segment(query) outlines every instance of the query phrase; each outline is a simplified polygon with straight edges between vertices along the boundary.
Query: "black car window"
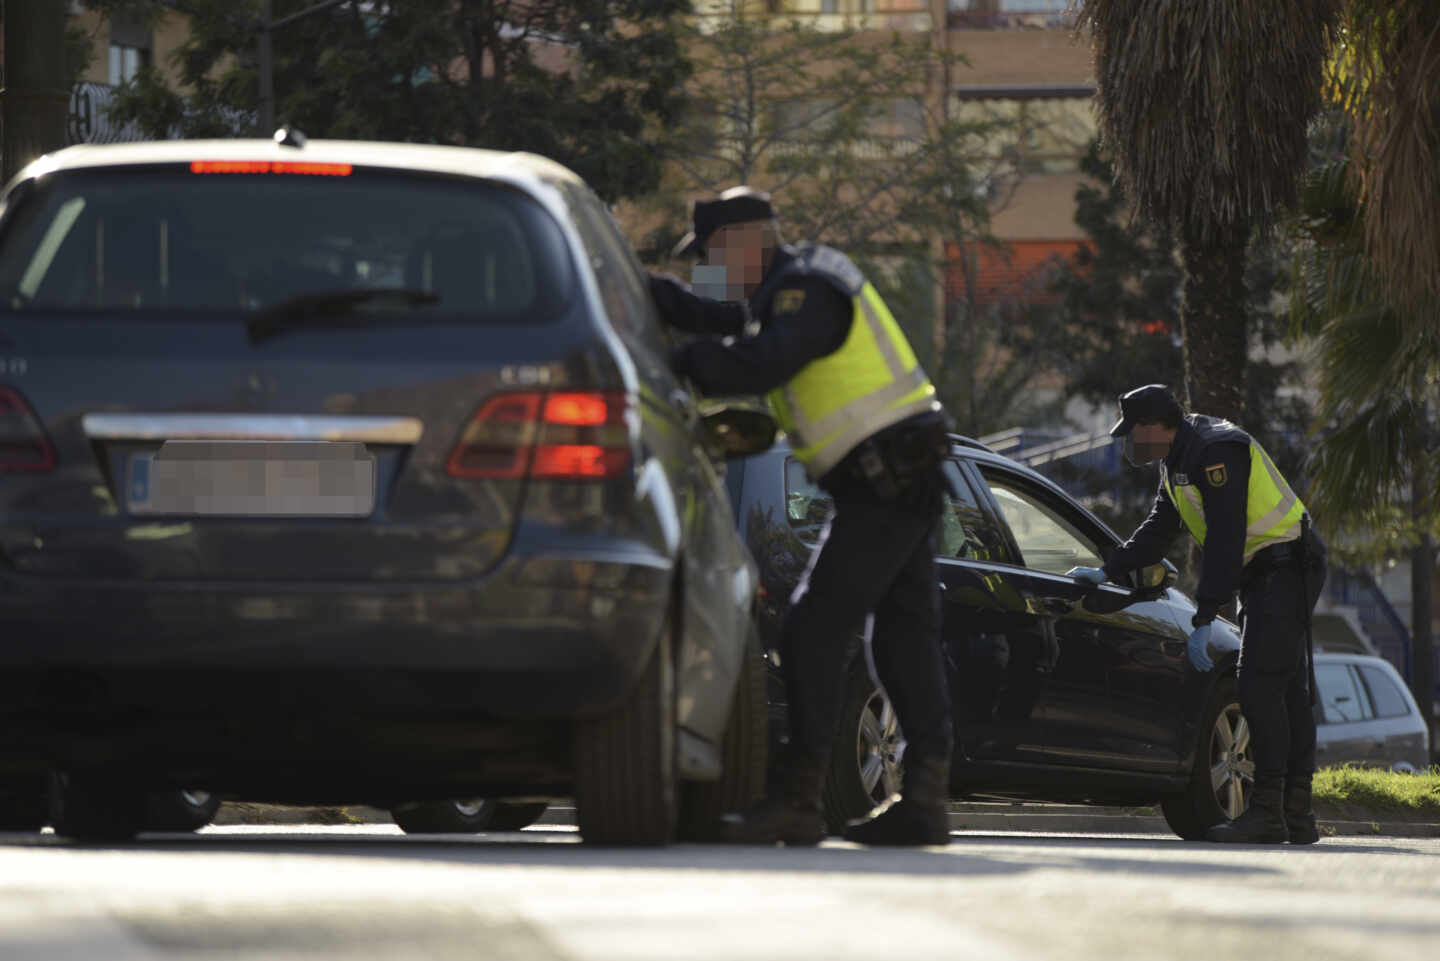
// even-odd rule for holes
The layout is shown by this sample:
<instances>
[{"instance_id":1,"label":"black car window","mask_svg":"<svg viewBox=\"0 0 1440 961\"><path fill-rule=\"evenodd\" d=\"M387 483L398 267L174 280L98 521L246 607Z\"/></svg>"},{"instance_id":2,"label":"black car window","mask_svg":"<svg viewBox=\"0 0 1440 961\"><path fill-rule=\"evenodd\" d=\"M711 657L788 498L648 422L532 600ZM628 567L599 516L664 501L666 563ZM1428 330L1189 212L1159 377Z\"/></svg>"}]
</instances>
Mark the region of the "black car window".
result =
<instances>
[{"instance_id":1,"label":"black car window","mask_svg":"<svg viewBox=\"0 0 1440 961\"><path fill-rule=\"evenodd\" d=\"M998 471L984 470L983 475L1021 554L1023 566L1052 574L1063 574L1075 566L1102 566L1103 562L1098 546L1085 534L1077 523L1025 484Z\"/></svg>"},{"instance_id":2,"label":"black car window","mask_svg":"<svg viewBox=\"0 0 1440 961\"><path fill-rule=\"evenodd\" d=\"M1381 718L1401 717L1410 714L1409 704L1395 683L1381 670L1369 665L1358 665L1358 670L1369 695L1376 717Z\"/></svg>"},{"instance_id":3,"label":"black car window","mask_svg":"<svg viewBox=\"0 0 1440 961\"><path fill-rule=\"evenodd\" d=\"M802 538L817 539L830 513L833 501L830 495L809 479L802 462L790 456L785 463L785 491L786 517L789 524Z\"/></svg>"},{"instance_id":4,"label":"black car window","mask_svg":"<svg viewBox=\"0 0 1440 961\"><path fill-rule=\"evenodd\" d=\"M635 264L633 252L598 199L587 190L576 187L567 196L575 223L587 248L605 310L612 324L623 337L639 341L652 349L660 350L663 343L652 309L648 292Z\"/></svg>"},{"instance_id":5,"label":"black car window","mask_svg":"<svg viewBox=\"0 0 1440 961\"><path fill-rule=\"evenodd\" d=\"M571 261L558 223L535 201L509 187L479 181L402 174L336 165L260 163L120 168L64 173L38 186L8 221L0 247L0 310L100 312L109 319L165 309L183 320L222 320L310 295L402 287L434 294L438 302L411 311L419 323L439 316L463 322L534 325L559 320L574 288Z\"/></svg>"},{"instance_id":6,"label":"black car window","mask_svg":"<svg viewBox=\"0 0 1440 961\"><path fill-rule=\"evenodd\" d=\"M954 461L945 463L945 471L953 489L945 495L945 503L938 534L937 553L943 557L988 561L1004 559L1003 538L981 507L973 491Z\"/></svg>"},{"instance_id":7,"label":"black car window","mask_svg":"<svg viewBox=\"0 0 1440 961\"><path fill-rule=\"evenodd\" d=\"M1324 723L1341 723L1362 721L1372 717L1368 702L1360 689L1350 668L1342 663L1324 663L1315 665L1317 689L1322 705Z\"/></svg>"}]
</instances>

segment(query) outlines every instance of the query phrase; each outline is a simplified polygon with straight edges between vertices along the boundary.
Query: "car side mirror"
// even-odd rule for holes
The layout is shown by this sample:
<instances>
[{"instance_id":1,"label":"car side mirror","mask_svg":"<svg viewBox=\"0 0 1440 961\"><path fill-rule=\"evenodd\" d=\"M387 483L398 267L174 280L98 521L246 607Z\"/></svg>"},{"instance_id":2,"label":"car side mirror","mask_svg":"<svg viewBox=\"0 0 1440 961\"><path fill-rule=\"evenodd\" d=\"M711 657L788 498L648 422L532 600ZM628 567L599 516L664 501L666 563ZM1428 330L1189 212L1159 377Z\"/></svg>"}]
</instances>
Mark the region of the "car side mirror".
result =
<instances>
[{"instance_id":1,"label":"car side mirror","mask_svg":"<svg viewBox=\"0 0 1440 961\"><path fill-rule=\"evenodd\" d=\"M766 450L774 444L778 429L777 423L769 413L751 403L725 403L709 401L702 403L700 411L712 454L727 459L744 457Z\"/></svg>"},{"instance_id":2,"label":"car side mirror","mask_svg":"<svg viewBox=\"0 0 1440 961\"><path fill-rule=\"evenodd\" d=\"M1175 583L1178 577L1178 571L1174 564L1167 559L1163 559L1158 563L1150 565L1137 571L1135 576L1137 589L1148 593L1152 592L1156 596Z\"/></svg>"}]
</instances>

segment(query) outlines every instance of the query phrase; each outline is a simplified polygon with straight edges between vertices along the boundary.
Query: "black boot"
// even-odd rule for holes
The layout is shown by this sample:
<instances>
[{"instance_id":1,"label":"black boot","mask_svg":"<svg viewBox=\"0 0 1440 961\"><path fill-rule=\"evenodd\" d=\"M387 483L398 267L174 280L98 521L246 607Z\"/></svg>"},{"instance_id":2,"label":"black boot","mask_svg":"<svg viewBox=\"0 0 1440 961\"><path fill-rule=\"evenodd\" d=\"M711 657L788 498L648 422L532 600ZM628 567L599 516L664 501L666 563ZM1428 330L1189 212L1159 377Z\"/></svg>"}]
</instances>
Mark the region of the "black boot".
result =
<instances>
[{"instance_id":1,"label":"black boot","mask_svg":"<svg viewBox=\"0 0 1440 961\"><path fill-rule=\"evenodd\" d=\"M1294 777L1287 779L1284 795L1283 813L1291 844L1312 844L1318 842L1320 837L1312 804L1312 790L1311 777Z\"/></svg>"},{"instance_id":2,"label":"black boot","mask_svg":"<svg viewBox=\"0 0 1440 961\"><path fill-rule=\"evenodd\" d=\"M850 822L844 834L845 839L862 844L878 846L923 846L948 844L950 839L948 823L948 761L912 760L906 758L904 793L899 799L892 798L873 811L867 818Z\"/></svg>"},{"instance_id":3,"label":"black boot","mask_svg":"<svg viewBox=\"0 0 1440 961\"><path fill-rule=\"evenodd\" d=\"M1249 807L1241 816L1230 822L1223 822L1211 827L1207 832L1207 837L1211 842L1261 844L1284 844L1289 838L1283 811L1282 788L1280 782L1261 784L1258 779Z\"/></svg>"},{"instance_id":4,"label":"black boot","mask_svg":"<svg viewBox=\"0 0 1440 961\"><path fill-rule=\"evenodd\" d=\"M723 843L764 845L817 846L826 835L821 805L821 795L828 765L818 758L792 759L785 764L784 786L779 795L765 798L742 812L727 814L721 818L720 839Z\"/></svg>"}]
</instances>

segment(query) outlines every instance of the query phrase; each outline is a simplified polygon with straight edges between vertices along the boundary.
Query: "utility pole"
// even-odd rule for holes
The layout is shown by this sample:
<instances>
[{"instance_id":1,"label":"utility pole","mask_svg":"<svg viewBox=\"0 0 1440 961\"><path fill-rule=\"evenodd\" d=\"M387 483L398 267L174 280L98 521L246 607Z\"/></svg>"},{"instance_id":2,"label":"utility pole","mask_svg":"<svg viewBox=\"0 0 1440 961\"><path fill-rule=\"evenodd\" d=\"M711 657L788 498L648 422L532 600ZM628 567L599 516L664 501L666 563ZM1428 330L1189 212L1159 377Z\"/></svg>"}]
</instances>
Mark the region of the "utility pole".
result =
<instances>
[{"instance_id":1,"label":"utility pole","mask_svg":"<svg viewBox=\"0 0 1440 961\"><path fill-rule=\"evenodd\" d=\"M65 5L55 0L4 0L4 87L0 94L3 110L3 182L7 182L29 162L42 154L62 148L67 143L65 126L69 95L65 87Z\"/></svg>"},{"instance_id":2,"label":"utility pole","mask_svg":"<svg viewBox=\"0 0 1440 961\"><path fill-rule=\"evenodd\" d=\"M259 85L259 116L260 134L267 137L276 129L276 113L274 87L273 35L275 30L303 18L332 8L351 0L325 0L275 21L272 17L272 0L261 0L261 18L256 27L257 33Z\"/></svg>"}]
</instances>

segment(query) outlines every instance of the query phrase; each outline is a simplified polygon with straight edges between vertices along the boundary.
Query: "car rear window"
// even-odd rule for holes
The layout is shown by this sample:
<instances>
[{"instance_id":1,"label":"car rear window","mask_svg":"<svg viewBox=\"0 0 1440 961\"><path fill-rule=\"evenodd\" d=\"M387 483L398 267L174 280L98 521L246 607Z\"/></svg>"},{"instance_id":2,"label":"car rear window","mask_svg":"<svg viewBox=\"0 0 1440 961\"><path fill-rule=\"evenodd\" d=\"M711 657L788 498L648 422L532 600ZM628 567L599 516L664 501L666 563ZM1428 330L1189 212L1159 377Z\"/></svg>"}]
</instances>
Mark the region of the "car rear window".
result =
<instances>
[{"instance_id":1,"label":"car rear window","mask_svg":"<svg viewBox=\"0 0 1440 961\"><path fill-rule=\"evenodd\" d=\"M1410 713L1409 705L1404 696L1398 688L1382 670L1369 665L1358 665L1358 669L1370 696L1377 718L1403 717Z\"/></svg>"},{"instance_id":2,"label":"car rear window","mask_svg":"<svg viewBox=\"0 0 1440 961\"><path fill-rule=\"evenodd\" d=\"M198 172L189 165L70 172L48 177L14 212L0 239L0 307L29 311L99 312L120 317L157 311L183 311L200 320L209 313L255 312L307 295L371 288L401 288L434 294L435 303L414 311L416 317L499 323L543 323L559 316L575 284L559 225L535 202L509 187L485 182L336 167L328 175L251 172Z\"/></svg>"}]
</instances>

